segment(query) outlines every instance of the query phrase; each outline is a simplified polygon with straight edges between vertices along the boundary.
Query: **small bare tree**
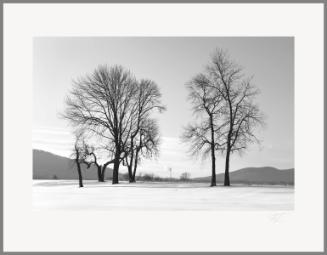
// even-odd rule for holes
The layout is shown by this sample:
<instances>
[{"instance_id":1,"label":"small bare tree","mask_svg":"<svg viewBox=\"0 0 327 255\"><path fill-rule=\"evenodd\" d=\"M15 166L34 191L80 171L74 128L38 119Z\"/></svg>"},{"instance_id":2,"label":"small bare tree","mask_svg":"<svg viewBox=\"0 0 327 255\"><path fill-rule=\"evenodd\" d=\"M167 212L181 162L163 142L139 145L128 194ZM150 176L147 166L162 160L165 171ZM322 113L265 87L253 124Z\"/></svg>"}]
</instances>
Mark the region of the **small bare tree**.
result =
<instances>
[{"instance_id":1,"label":"small bare tree","mask_svg":"<svg viewBox=\"0 0 327 255\"><path fill-rule=\"evenodd\" d=\"M137 91L135 95L136 109L130 123L131 129L130 136L127 145L125 149L126 155L125 163L128 169L129 179L130 182L135 182L135 175L142 148L146 147L148 152L147 155L151 155L150 151L152 148L155 153L157 150L158 145L157 143L159 134L156 121L150 120L151 113L152 113L156 110L161 113L166 109L161 102L161 94L159 89L156 83L148 79L144 79L138 82ZM152 140L154 147L149 145Z\"/></svg>"},{"instance_id":2,"label":"small bare tree","mask_svg":"<svg viewBox=\"0 0 327 255\"><path fill-rule=\"evenodd\" d=\"M140 123L138 135L133 147L133 148L130 152L129 157L127 157L125 163L131 173L129 177L130 182L136 182L136 174L137 168L140 162L142 157L147 158L151 158L159 155L159 143L160 145L159 128L157 123L154 119L146 118Z\"/></svg>"},{"instance_id":3,"label":"small bare tree","mask_svg":"<svg viewBox=\"0 0 327 255\"><path fill-rule=\"evenodd\" d=\"M81 168L81 164L84 162L83 159L83 137L82 133L76 133L75 136L75 140L73 154L72 152L71 156L74 160L77 170L79 182L79 187L83 187L83 177Z\"/></svg>"},{"instance_id":4,"label":"small bare tree","mask_svg":"<svg viewBox=\"0 0 327 255\"><path fill-rule=\"evenodd\" d=\"M108 153L107 149L101 152L101 148L96 148L93 146L91 146L86 143L84 143L83 156L82 154L83 161L87 166L87 168L89 168L93 165L95 165L97 169L97 173L98 181L100 182L104 182L105 180L105 173L108 166L110 164L114 163L114 159L109 160L101 164L99 160L99 155L96 154L103 154L106 152Z\"/></svg>"}]
</instances>

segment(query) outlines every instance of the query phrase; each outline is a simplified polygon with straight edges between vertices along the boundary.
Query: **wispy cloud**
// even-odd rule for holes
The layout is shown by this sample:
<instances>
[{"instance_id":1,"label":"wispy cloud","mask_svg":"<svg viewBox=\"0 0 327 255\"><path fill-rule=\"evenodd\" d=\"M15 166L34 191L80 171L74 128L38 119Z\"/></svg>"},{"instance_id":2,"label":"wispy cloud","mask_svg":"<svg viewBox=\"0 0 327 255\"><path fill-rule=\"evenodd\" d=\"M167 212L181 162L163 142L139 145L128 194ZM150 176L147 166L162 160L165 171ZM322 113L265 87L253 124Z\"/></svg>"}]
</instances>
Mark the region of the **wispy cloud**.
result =
<instances>
[{"instance_id":1,"label":"wispy cloud","mask_svg":"<svg viewBox=\"0 0 327 255\"><path fill-rule=\"evenodd\" d=\"M43 127L41 128L34 128L32 131L32 147L35 149L40 149L54 153L63 156L67 157L71 154L73 143L73 136L67 130L58 128Z\"/></svg>"}]
</instances>

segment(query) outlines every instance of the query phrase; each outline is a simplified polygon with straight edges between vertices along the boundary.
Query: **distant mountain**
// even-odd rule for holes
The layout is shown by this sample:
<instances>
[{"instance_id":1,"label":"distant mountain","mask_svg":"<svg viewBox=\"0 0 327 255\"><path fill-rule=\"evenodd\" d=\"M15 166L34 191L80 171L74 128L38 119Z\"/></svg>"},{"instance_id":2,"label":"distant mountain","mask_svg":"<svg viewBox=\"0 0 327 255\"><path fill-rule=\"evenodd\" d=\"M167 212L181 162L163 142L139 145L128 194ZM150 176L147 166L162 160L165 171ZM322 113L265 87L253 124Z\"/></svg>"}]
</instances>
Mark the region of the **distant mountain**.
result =
<instances>
[{"instance_id":1,"label":"distant mountain","mask_svg":"<svg viewBox=\"0 0 327 255\"><path fill-rule=\"evenodd\" d=\"M290 169L281 170L276 168L270 167L250 167L248 168L244 168L236 171L230 172L230 180L231 184L235 183L252 184L283 184L294 185L294 168ZM217 183L223 183L224 179L224 174L222 173L216 175L216 179ZM195 178L192 180L201 181L205 181L210 182L211 178L210 175L206 177Z\"/></svg>"},{"instance_id":2,"label":"distant mountain","mask_svg":"<svg viewBox=\"0 0 327 255\"><path fill-rule=\"evenodd\" d=\"M74 160L64 157L53 154L45 151L39 150L33 150L33 179L78 179L78 177L75 164L74 165ZM82 168L83 179L91 180L93 179L97 179L97 169L93 166L86 170L86 166L82 164L81 166ZM107 167L106 172L106 179L111 179L113 170Z\"/></svg>"},{"instance_id":3,"label":"distant mountain","mask_svg":"<svg viewBox=\"0 0 327 255\"><path fill-rule=\"evenodd\" d=\"M74 160L47 152L40 150L33 150L33 179L77 179L78 177ZM294 185L294 169L288 169L282 170L271 167L250 167L248 168L244 168L236 171L230 172L230 178L231 184L235 184L239 183L246 184L281 184ZM97 179L97 170L93 165L90 169L86 169L86 166L82 164L83 178L88 180ZM205 182L210 182L211 176L194 178L193 181ZM112 179L113 170L107 167L106 174L106 179ZM217 183L223 183L224 179L224 174L222 173L216 175Z\"/></svg>"}]
</instances>

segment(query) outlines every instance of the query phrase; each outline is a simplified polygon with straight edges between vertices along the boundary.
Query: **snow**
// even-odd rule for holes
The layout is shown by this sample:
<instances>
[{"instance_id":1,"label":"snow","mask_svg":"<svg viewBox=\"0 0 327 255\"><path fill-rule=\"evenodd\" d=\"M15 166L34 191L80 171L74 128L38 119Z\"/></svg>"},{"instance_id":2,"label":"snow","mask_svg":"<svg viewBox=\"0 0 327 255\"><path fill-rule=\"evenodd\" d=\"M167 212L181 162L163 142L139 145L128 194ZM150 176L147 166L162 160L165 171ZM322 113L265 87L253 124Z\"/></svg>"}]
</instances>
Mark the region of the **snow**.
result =
<instances>
[{"instance_id":1,"label":"snow","mask_svg":"<svg viewBox=\"0 0 327 255\"><path fill-rule=\"evenodd\" d=\"M233 210L259 210L263 211L290 210L294 210L294 187L290 186L245 186L237 185L229 187L218 186L216 187L209 187L209 183L135 183L131 184L124 182L114 185L110 182L100 183L96 181L84 181L84 188L79 188L76 180L33 180L33 206L35 210L134 210Z\"/></svg>"}]
</instances>

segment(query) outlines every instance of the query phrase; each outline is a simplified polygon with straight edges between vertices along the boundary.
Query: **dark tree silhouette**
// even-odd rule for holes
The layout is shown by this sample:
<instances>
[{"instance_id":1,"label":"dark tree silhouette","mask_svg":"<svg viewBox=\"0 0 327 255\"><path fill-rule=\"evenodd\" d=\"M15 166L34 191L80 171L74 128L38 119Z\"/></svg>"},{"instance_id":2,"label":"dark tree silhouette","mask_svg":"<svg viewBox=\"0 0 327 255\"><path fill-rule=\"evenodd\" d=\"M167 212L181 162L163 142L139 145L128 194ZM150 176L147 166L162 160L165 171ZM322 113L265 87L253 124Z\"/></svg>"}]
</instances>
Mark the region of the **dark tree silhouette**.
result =
<instances>
[{"instance_id":1,"label":"dark tree silhouette","mask_svg":"<svg viewBox=\"0 0 327 255\"><path fill-rule=\"evenodd\" d=\"M102 164L100 164L97 154L97 151L95 147L93 146L91 146L84 142L84 148L82 157L83 161L87 166L87 168L89 168L93 165L95 165L97 169L97 173L98 181L100 182L104 182L105 180L105 172L107 168L108 165L114 163L114 159L108 161ZM98 151L100 151L99 148Z\"/></svg>"},{"instance_id":2,"label":"dark tree silhouette","mask_svg":"<svg viewBox=\"0 0 327 255\"><path fill-rule=\"evenodd\" d=\"M83 187L83 179L81 167L82 160L82 156L83 152L82 153L83 148L82 141L82 134L75 134L75 139L74 150L71 156L74 160L77 170L79 182L79 187Z\"/></svg>"},{"instance_id":3,"label":"dark tree silhouette","mask_svg":"<svg viewBox=\"0 0 327 255\"><path fill-rule=\"evenodd\" d=\"M224 104L221 112L223 113L219 126L220 140L221 142L219 146L222 152L226 153L225 168L225 173L224 186L230 186L229 170L230 168L230 155L236 151L240 152L247 149L249 143L259 142L254 132L256 127L263 124L263 116L258 107L253 101L259 92L251 82L252 78L245 78L243 72L242 68L231 59L226 51L219 49L217 49L211 58L211 62L207 67L207 71L210 81L210 85L223 100Z\"/></svg>"},{"instance_id":4,"label":"dark tree silhouette","mask_svg":"<svg viewBox=\"0 0 327 255\"><path fill-rule=\"evenodd\" d=\"M133 75L127 70L120 66L106 67L108 66L99 66L91 75L87 75L73 82L73 88L66 100L66 109L63 117L69 120L73 126L90 131L106 140L106 142L112 153L113 158L108 164L113 164L113 175L112 184L118 183L118 176L120 163L125 156L125 147L132 130L131 120L134 115L136 110L135 95L137 92L137 83Z\"/></svg>"},{"instance_id":5,"label":"dark tree silhouette","mask_svg":"<svg viewBox=\"0 0 327 255\"><path fill-rule=\"evenodd\" d=\"M159 155L159 143L160 145L159 129L158 125L156 121L152 119L145 119L142 123L140 129L139 135L139 139L138 143L136 147L135 157L135 161L133 173L133 180L135 183L135 179L137 167L140 162L142 157L147 158L151 158Z\"/></svg>"},{"instance_id":6,"label":"dark tree silhouette","mask_svg":"<svg viewBox=\"0 0 327 255\"><path fill-rule=\"evenodd\" d=\"M142 148L146 148L148 157L152 155L150 151L156 152L158 149L159 137L158 139L159 134L157 124L156 122L150 119L151 114L156 110L162 113L165 109L161 102L161 94L159 89L156 83L150 80L143 79L138 83L135 102L136 100L136 109L130 123L131 125L131 130L129 140L125 149L126 155L125 163L128 169L129 179L130 182L135 182L135 176L138 163L140 160L140 153L142 150Z\"/></svg>"},{"instance_id":7,"label":"dark tree silhouette","mask_svg":"<svg viewBox=\"0 0 327 255\"><path fill-rule=\"evenodd\" d=\"M151 158L159 155L159 147L160 141L158 123L153 119L148 118L143 120L140 124L138 134L134 143L133 149L131 151L128 155L125 160L125 164L129 170L129 182L136 182L136 174L137 168L142 158Z\"/></svg>"},{"instance_id":8,"label":"dark tree silhouette","mask_svg":"<svg viewBox=\"0 0 327 255\"><path fill-rule=\"evenodd\" d=\"M211 186L216 186L216 160L215 151L218 145L218 139L215 138L220 134L219 130L216 126L215 122L220 117L222 108L222 99L220 95L212 85L210 79L204 74L197 74L187 85L189 92L189 99L193 106L193 113L197 116L202 117L200 122L192 125L191 124L186 127L182 139L183 141L191 144L191 152L193 156L201 152L204 157L210 153L212 166L211 177Z\"/></svg>"}]
</instances>

